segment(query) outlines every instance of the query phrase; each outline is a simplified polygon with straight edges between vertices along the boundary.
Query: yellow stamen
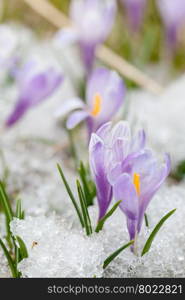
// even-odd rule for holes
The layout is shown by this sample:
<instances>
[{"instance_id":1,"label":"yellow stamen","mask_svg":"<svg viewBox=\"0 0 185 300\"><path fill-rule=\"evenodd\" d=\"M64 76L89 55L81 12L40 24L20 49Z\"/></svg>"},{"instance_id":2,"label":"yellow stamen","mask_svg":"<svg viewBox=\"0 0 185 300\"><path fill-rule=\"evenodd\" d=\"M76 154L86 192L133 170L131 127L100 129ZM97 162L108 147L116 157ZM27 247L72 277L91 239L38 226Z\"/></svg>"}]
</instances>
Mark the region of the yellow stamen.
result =
<instances>
[{"instance_id":1,"label":"yellow stamen","mask_svg":"<svg viewBox=\"0 0 185 300\"><path fill-rule=\"evenodd\" d=\"M101 108L102 100L101 96L97 93L97 95L96 93L93 99L93 108L91 112L91 115L95 117L96 116L101 112Z\"/></svg>"},{"instance_id":2,"label":"yellow stamen","mask_svg":"<svg viewBox=\"0 0 185 300\"><path fill-rule=\"evenodd\" d=\"M140 175L136 173L134 173L133 178L133 184L134 184L138 197L140 194Z\"/></svg>"}]
</instances>

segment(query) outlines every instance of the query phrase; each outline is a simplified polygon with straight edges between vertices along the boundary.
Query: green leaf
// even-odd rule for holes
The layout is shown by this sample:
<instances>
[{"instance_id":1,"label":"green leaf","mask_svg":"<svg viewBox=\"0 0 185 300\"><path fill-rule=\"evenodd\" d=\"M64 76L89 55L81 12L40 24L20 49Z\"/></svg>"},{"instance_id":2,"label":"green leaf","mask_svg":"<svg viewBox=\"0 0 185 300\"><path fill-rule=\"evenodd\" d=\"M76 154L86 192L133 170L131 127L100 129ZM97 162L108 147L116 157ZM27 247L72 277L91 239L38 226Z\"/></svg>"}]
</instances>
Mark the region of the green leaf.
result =
<instances>
[{"instance_id":1,"label":"green leaf","mask_svg":"<svg viewBox=\"0 0 185 300\"><path fill-rule=\"evenodd\" d=\"M118 256L122 251L130 246L134 243L134 240L133 240L128 243L124 245L118 249L107 258L104 262L103 267L104 269Z\"/></svg>"},{"instance_id":2,"label":"green leaf","mask_svg":"<svg viewBox=\"0 0 185 300\"><path fill-rule=\"evenodd\" d=\"M21 260L25 258L28 258L28 252L25 244L23 240L18 236L16 236L16 241L17 239L20 249L19 247L21 258Z\"/></svg>"},{"instance_id":3,"label":"green leaf","mask_svg":"<svg viewBox=\"0 0 185 300\"><path fill-rule=\"evenodd\" d=\"M4 185L0 180L0 201L4 210L8 223L9 224L13 219L13 213L10 205L9 200L4 187Z\"/></svg>"},{"instance_id":4,"label":"green leaf","mask_svg":"<svg viewBox=\"0 0 185 300\"><path fill-rule=\"evenodd\" d=\"M150 249L150 248L155 237L158 232L164 223L176 210L177 209L173 209L173 210L166 214L159 222L155 227L154 230L153 230L145 244L144 248L143 248L141 256L145 255Z\"/></svg>"},{"instance_id":5,"label":"green leaf","mask_svg":"<svg viewBox=\"0 0 185 300\"><path fill-rule=\"evenodd\" d=\"M21 219L22 210L21 205L21 201L19 198L16 203L16 213L15 214L16 218Z\"/></svg>"},{"instance_id":6,"label":"green leaf","mask_svg":"<svg viewBox=\"0 0 185 300\"><path fill-rule=\"evenodd\" d=\"M16 278L17 277L17 273L13 260L10 255L9 252L1 239L0 240L0 246L2 247L4 254L6 257L11 271L13 278Z\"/></svg>"},{"instance_id":7,"label":"green leaf","mask_svg":"<svg viewBox=\"0 0 185 300\"><path fill-rule=\"evenodd\" d=\"M81 206L81 208L83 216L84 223L86 231L87 236L88 235L92 234L92 229L91 222L87 207L87 203L85 199L85 195L84 194L81 186L79 180L77 180L76 185L77 183L77 188L80 202Z\"/></svg>"},{"instance_id":8,"label":"green leaf","mask_svg":"<svg viewBox=\"0 0 185 300\"><path fill-rule=\"evenodd\" d=\"M66 179L62 170L62 169L58 163L57 166L57 167L63 182L65 186L69 196L73 204L79 218L81 224L84 229L84 222L82 217L81 212L76 201L74 196L70 188Z\"/></svg>"},{"instance_id":9,"label":"green leaf","mask_svg":"<svg viewBox=\"0 0 185 300\"><path fill-rule=\"evenodd\" d=\"M102 230L103 227L106 220L111 216L112 216L112 215L115 211L122 201L121 200L115 203L115 204L107 214L101 219L99 221L95 230L96 233L97 231L97 233L101 230Z\"/></svg>"},{"instance_id":10,"label":"green leaf","mask_svg":"<svg viewBox=\"0 0 185 300\"><path fill-rule=\"evenodd\" d=\"M94 194L94 188L92 191L92 182L89 182L88 177L88 175L84 165L83 162L80 162L80 166L78 170L83 187L84 193L85 193L85 197L87 204L87 206L89 206L93 205L93 200L95 195Z\"/></svg>"}]
</instances>

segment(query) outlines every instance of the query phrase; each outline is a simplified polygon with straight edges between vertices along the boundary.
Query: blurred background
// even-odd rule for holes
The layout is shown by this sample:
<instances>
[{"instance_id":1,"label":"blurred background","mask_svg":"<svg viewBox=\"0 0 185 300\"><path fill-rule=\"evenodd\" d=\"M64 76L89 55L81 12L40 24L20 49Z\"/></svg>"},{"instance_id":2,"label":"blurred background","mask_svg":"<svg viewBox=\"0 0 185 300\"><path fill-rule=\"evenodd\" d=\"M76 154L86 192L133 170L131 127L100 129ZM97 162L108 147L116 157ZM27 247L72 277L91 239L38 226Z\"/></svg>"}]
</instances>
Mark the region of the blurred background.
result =
<instances>
[{"instance_id":1,"label":"blurred background","mask_svg":"<svg viewBox=\"0 0 185 300\"><path fill-rule=\"evenodd\" d=\"M120 7L119 7L116 21L113 30L106 43L108 45L123 57L131 62L135 65L144 70L146 68L151 72L149 68L150 65L156 63L163 66L164 73L169 77L169 66L170 68L170 76L176 76L185 70L185 48L184 25L183 23L178 30L177 45L175 45L175 49L169 49L174 47L168 45L166 39L166 31L163 20L157 4L157 0L146 0L142 21L137 30L133 31L129 23L128 16L124 5L121 5L121 1L118 1ZM1 12L0 16L1 22L17 22L22 23L31 28L41 37L45 37L51 34L56 28L40 16L21 0L0 0L1 6L0 12ZM67 14L70 0L47 0L50 2L60 10Z\"/></svg>"}]
</instances>

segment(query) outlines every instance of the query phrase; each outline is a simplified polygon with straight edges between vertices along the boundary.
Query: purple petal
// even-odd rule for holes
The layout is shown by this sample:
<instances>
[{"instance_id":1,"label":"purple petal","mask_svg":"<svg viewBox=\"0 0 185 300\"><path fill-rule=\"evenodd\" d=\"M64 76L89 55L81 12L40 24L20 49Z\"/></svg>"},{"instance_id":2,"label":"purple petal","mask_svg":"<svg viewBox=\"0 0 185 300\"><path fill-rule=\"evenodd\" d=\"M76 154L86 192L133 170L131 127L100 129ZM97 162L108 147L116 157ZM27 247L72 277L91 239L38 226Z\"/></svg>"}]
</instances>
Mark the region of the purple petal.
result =
<instances>
[{"instance_id":1,"label":"purple petal","mask_svg":"<svg viewBox=\"0 0 185 300\"><path fill-rule=\"evenodd\" d=\"M97 135L92 135L92 137L90 143L90 151L89 160L91 169L96 185L97 193L97 197L99 208L99 219L101 219L106 213L112 198L112 188L107 179L106 163L105 158L105 152L106 150L103 143Z\"/></svg>"},{"instance_id":2,"label":"purple petal","mask_svg":"<svg viewBox=\"0 0 185 300\"><path fill-rule=\"evenodd\" d=\"M60 108L57 109L56 113L56 117L63 117L65 116L72 111L78 109L83 109L85 106L84 102L79 98L75 97L77 98L73 98L66 100L66 102L61 105Z\"/></svg>"},{"instance_id":3,"label":"purple petal","mask_svg":"<svg viewBox=\"0 0 185 300\"><path fill-rule=\"evenodd\" d=\"M13 111L10 115L6 121L5 125L8 127L9 127L13 126L16 122L20 120L21 118L26 112L28 110L30 106L30 104L29 100L25 99L20 99L17 103Z\"/></svg>"},{"instance_id":4,"label":"purple petal","mask_svg":"<svg viewBox=\"0 0 185 300\"><path fill-rule=\"evenodd\" d=\"M62 29L57 32L54 37L54 44L57 46L61 47L65 47L75 43L79 41L79 36L75 29L71 28L64 28L66 29Z\"/></svg>"},{"instance_id":5,"label":"purple petal","mask_svg":"<svg viewBox=\"0 0 185 300\"><path fill-rule=\"evenodd\" d=\"M69 130L74 128L75 127L89 116L87 112L82 110L81 111L77 111L71 114L68 119L66 125L66 126Z\"/></svg>"},{"instance_id":6,"label":"purple petal","mask_svg":"<svg viewBox=\"0 0 185 300\"><path fill-rule=\"evenodd\" d=\"M131 27L131 28L133 31L137 31L139 29L143 19L145 7L146 7L146 0L122 0L122 1L126 8L127 16L128 16Z\"/></svg>"},{"instance_id":7,"label":"purple petal","mask_svg":"<svg viewBox=\"0 0 185 300\"><path fill-rule=\"evenodd\" d=\"M122 174L116 181L114 185L113 186L113 193L114 197L117 201L122 200L121 204L120 205L121 210L124 212L127 217L128 218L132 220L136 220L138 216L139 210L139 202L134 185L133 185L131 177L127 174Z\"/></svg>"},{"instance_id":8,"label":"purple petal","mask_svg":"<svg viewBox=\"0 0 185 300\"><path fill-rule=\"evenodd\" d=\"M96 45L104 41L108 35L112 27L114 20L116 12L116 2L113 0L106 1L92 0L72 0L70 7L70 15L76 28L79 33L80 38L81 42L86 44L92 45ZM93 29L98 28L98 31Z\"/></svg>"},{"instance_id":9,"label":"purple petal","mask_svg":"<svg viewBox=\"0 0 185 300\"><path fill-rule=\"evenodd\" d=\"M140 151L145 147L146 141L146 135L144 130L139 130L135 137L132 140L131 147L130 151L134 153L135 152Z\"/></svg>"},{"instance_id":10,"label":"purple petal","mask_svg":"<svg viewBox=\"0 0 185 300\"><path fill-rule=\"evenodd\" d=\"M112 118L118 111L121 107L124 101L125 91L125 87L123 82L120 76L116 72L103 68L97 68L92 74L89 79L87 89L87 102L90 112L93 110L94 102L94 96L99 94L102 100L100 113L94 117L94 123L96 124L96 128L100 127L103 124L111 120Z\"/></svg>"}]
</instances>

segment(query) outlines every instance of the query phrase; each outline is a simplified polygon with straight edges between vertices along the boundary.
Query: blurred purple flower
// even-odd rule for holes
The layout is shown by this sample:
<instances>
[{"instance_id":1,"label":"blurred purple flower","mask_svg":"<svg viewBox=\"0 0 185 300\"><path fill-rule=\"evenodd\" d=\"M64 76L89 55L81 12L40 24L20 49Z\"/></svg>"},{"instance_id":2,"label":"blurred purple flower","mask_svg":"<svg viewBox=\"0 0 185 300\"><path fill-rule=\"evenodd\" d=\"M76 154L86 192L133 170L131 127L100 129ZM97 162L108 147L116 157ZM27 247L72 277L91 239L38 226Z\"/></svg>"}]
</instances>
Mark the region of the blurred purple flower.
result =
<instances>
[{"instance_id":1,"label":"blurred purple flower","mask_svg":"<svg viewBox=\"0 0 185 300\"><path fill-rule=\"evenodd\" d=\"M158 0L157 3L166 28L166 33L168 45L169 44L173 49L176 45L178 36L178 32L180 28L185 22L185 1L183 0Z\"/></svg>"},{"instance_id":2,"label":"blurred purple flower","mask_svg":"<svg viewBox=\"0 0 185 300\"><path fill-rule=\"evenodd\" d=\"M130 129L128 123L121 121L111 130L111 123L106 123L92 136L90 146L90 165L95 178L96 186L101 187L101 195L106 191L111 190L110 185L112 186L114 198L118 201L122 200L120 207L125 214L127 219L127 225L129 234L132 241L140 231L142 224L145 212L152 198L168 175L170 170L170 160L168 155L166 153L164 164L159 164L154 154L150 149L146 148L146 142L144 130L139 130L135 137L131 137ZM101 196L98 201L101 203L100 211L104 211L101 206L106 207L110 202L109 197ZM102 185L101 178L103 178L103 183ZM101 150L101 156L99 148Z\"/></svg>"},{"instance_id":3,"label":"blurred purple flower","mask_svg":"<svg viewBox=\"0 0 185 300\"><path fill-rule=\"evenodd\" d=\"M146 0L121 0L126 9L126 11L131 28L133 31L137 31L139 29L142 22L146 5Z\"/></svg>"},{"instance_id":4,"label":"blurred purple flower","mask_svg":"<svg viewBox=\"0 0 185 300\"><path fill-rule=\"evenodd\" d=\"M70 8L70 14L74 27L70 30L62 30L58 32L56 38L64 45L72 42L78 42L81 50L83 60L87 70L87 73L91 71L93 65L96 47L105 41L107 37L110 32L114 22L116 11L116 0L72 0Z\"/></svg>"},{"instance_id":5,"label":"blurred purple flower","mask_svg":"<svg viewBox=\"0 0 185 300\"><path fill-rule=\"evenodd\" d=\"M13 75L15 75L20 87L19 88L20 90L18 100L13 111L10 115L6 121L6 127L10 127L20 120L27 111L34 106L35 106L43 101L52 94L61 83L62 83L63 77L59 72L55 70L51 67L47 69L43 70L38 70L38 67L36 63L32 61L26 64L22 70Z\"/></svg>"},{"instance_id":6,"label":"blurred purple flower","mask_svg":"<svg viewBox=\"0 0 185 300\"><path fill-rule=\"evenodd\" d=\"M82 100L78 98L71 99L57 111L57 115L60 116L65 115L71 111L74 110L69 117L67 121L67 128L72 129L80 123L81 121L86 120L89 133L89 137L92 132L96 131L102 124L111 120L121 107L124 102L125 91L125 87L123 81L119 75L115 71L111 71L105 68L98 68L94 70L89 78L87 85L86 96L86 105Z\"/></svg>"}]
</instances>

